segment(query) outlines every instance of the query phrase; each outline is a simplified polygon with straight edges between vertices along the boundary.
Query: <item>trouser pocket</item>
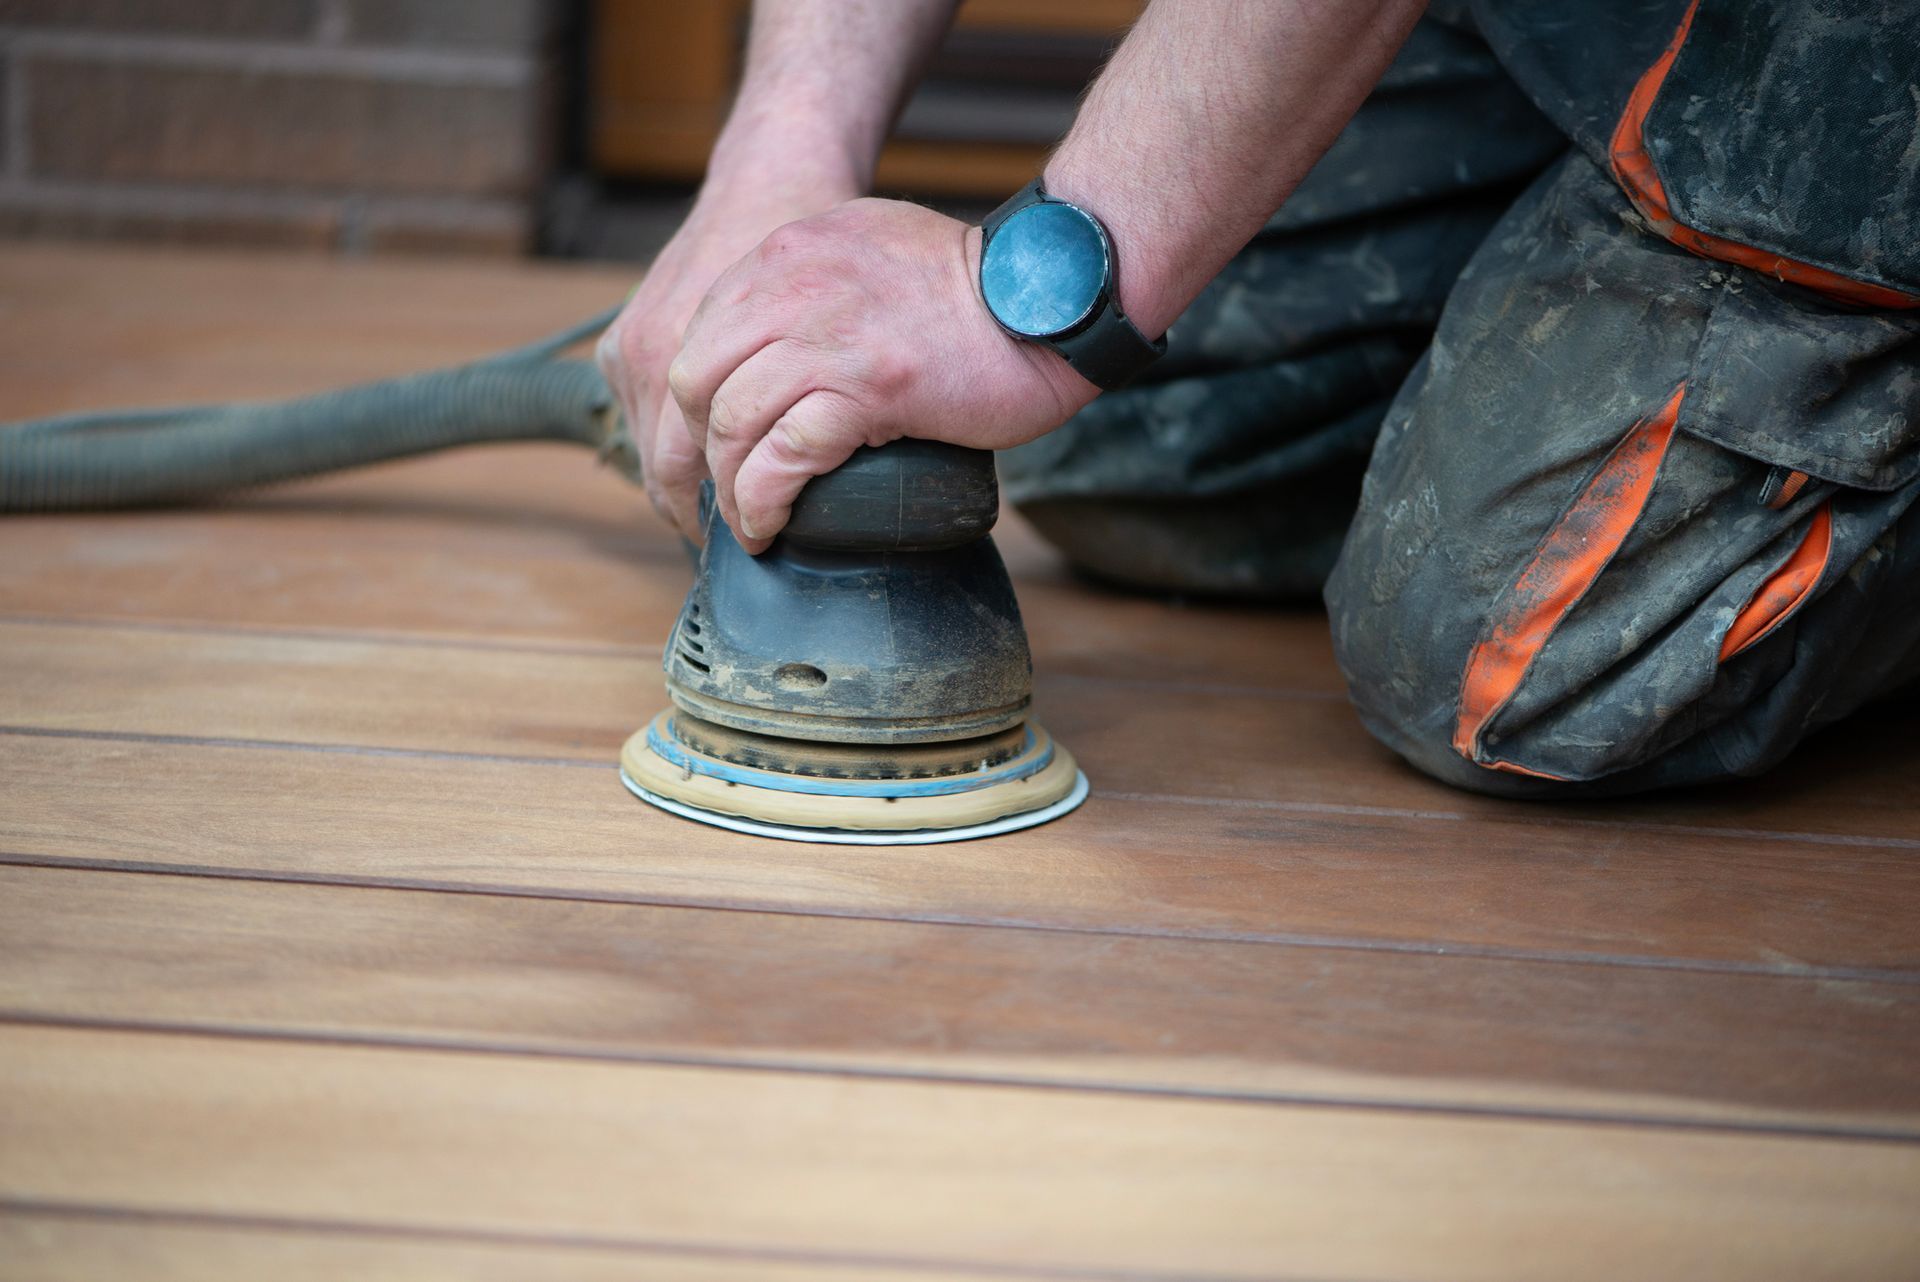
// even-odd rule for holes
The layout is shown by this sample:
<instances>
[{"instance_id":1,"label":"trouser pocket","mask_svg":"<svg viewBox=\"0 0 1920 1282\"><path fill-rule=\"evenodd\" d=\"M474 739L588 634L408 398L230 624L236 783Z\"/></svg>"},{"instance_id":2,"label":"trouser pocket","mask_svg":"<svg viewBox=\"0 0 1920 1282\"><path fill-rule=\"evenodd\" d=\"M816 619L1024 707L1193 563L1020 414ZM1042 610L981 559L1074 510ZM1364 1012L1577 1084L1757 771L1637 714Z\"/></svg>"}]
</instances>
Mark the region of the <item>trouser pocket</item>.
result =
<instances>
[{"instance_id":1,"label":"trouser pocket","mask_svg":"<svg viewBox=\"0 0 1920 1282\"><path fill-rule=\"evenodd\" d=\"M1640 768L1750 711L1794 662L1846 653L1858 637L1805 635L1801 624L1854 569L1853 596L1869 590L1879 570L1866 564L1911 505L1920 467L1920 319L1839 309L1791 290L1757 285L1750 277L1726 282L1707 316L1687 379L1655 410L1625 429L1497 597L1463 670L1452 748L1487 769L1561 780L1589 780ZM1851 598L1813 631L1858 616L1860 602Z\"/></svg>"}]
</instances>

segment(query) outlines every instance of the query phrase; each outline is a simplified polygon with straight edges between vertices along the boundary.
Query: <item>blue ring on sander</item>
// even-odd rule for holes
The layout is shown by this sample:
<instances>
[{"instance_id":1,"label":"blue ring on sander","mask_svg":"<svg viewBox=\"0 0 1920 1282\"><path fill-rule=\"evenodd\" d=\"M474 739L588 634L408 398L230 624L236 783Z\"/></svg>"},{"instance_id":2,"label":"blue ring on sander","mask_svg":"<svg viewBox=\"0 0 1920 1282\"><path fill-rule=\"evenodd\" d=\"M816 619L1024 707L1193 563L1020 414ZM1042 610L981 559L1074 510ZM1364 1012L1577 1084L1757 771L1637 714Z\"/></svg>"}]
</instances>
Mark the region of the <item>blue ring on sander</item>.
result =
<instances>
[{"instance_id":1,"label":"blue ring on sander","mask_svg":"<svg viewBox=\"0 0 1920 1282\"><path fill-rule=\"evenodd\" d=\"M648 726L648 748L664 760L687 771L731 783L780 791L836 797L902 798L953 795L1032 776L1047 766L1054 756L1051 740L1040 754L1030 760L1024 755L1034 748L1037 739L1029 726L1021 756L999 767L974 774L919 780L878 781L829 779L786 774L742 766L691 753L660 735L659 720Z\"/></svg>"}]
</instances>

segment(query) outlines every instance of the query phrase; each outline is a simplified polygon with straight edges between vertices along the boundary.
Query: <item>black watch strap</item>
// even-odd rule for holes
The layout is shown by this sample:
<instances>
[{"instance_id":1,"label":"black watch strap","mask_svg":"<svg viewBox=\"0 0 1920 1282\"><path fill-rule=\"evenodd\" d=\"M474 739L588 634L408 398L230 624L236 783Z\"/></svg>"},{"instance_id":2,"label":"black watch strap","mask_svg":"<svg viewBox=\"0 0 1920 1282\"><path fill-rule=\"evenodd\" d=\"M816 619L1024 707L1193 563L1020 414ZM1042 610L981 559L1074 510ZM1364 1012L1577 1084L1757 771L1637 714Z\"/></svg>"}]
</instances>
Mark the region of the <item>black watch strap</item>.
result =
<instances>
[{"instance_id":1,"label":"black watch strap","mask_svg":"<svg viewBox=\"0 0 1920 1282\"><path fill-rule=\"evenodd\" d=\"M1046 341L1065 358L1074 370L1103 390L1114 390L1125 385L1166 351L1166 339L1148 340L1119 309L1116 302L1109 296L1102 301L1094 316L1080 329L1071 334Z\"/></svg>"},{"instance_id":2,"label":"black watch strap","mask_svg":"<svg viewBox=\"0 0 1920 1282\"><path fill-rule=\"evenodd\" d=\"M983 239L990 239L1010 215L1028 206L1048 199L1043 183L1043 177L1036 177L993 210L983 222Z\"/></svg>"},{"instance_id":3,"label":"black watch strap","mask_svg":"<svg viewBox=\"0 0 1920 1282\"><path fill-rule=\"evenodd\" d=\"M1166 339L1150 340L1121 312L1115 293L1117 278L1117 253L1103 224L1100 231L1108 238L1110 271L1108 282L1094 311L1072 331L1049 338L1029 339L1054 348L1080 375L1104 390L1114 390L1123 386L1166 351ZM1042 179L1038 177L993 211L983 223L983 249L1007 217L1021 209L1048 199Z\"/></svg>"}]
</instances>

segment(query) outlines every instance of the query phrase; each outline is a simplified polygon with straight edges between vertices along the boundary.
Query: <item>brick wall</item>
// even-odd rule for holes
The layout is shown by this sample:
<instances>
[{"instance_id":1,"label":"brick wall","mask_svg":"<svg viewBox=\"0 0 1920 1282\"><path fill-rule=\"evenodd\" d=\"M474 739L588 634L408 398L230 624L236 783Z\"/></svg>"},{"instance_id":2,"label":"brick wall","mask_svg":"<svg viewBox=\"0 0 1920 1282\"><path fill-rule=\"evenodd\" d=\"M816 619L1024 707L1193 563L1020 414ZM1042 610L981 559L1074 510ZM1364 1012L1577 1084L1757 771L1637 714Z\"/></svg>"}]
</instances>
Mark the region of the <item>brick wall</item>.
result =
<instances>
[{"instance_id":1,"label":"brick wall","mask_svg":"<svg viewBox=\"0 0 1920 1282\"><path fill-rule=\"evenodd\" d=\"M531 241L538 188L551 160L551 15L557 0L0 0L0 234L150 238L300 246L351 251L424 248L516 252Z\"/></svg>"}]
</instances>

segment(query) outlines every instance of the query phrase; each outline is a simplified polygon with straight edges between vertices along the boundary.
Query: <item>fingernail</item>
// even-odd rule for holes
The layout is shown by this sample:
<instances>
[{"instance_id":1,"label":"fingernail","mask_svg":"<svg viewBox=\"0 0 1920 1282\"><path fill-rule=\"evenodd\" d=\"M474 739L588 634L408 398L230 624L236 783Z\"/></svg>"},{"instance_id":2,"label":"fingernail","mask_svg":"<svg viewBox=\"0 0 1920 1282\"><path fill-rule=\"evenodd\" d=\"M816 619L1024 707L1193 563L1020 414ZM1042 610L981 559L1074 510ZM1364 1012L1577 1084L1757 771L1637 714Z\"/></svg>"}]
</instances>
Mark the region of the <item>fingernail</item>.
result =
<instances>
[{"instance_id":1,"label":"fingernail","mask_svg":"<svg viewBox=\"0 0 1920 1282\"><path fill-rule=\"evenodd\" d=\"M757 541L760 537L748 522L744 516L742 516L740 525L741 533L745 539Z\"/></svg>"}]
</instances>

